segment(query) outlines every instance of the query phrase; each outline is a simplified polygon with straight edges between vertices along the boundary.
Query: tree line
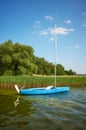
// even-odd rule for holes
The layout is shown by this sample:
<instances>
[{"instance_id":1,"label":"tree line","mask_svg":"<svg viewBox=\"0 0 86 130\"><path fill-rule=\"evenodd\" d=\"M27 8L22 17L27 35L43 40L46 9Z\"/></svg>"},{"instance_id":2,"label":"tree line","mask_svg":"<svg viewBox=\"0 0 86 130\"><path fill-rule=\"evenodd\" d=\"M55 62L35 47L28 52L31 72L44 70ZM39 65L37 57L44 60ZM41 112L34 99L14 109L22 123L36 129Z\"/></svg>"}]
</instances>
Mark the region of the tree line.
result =
<instances>
[{"instance_id":1,"label":"tree line","mask_svg":"<svg viewBox=\"0 0 86 130\"><path fill-rule=\"evenodd\" d=\"M36 57L34 54L34 50L31 46L25 45L23 45L19 43L14 43L10 40L9 40L1 44L0 45L0 76L5 75L31 75L35 74L42 75L54 75L54 64L52 63L50 63L43 58ZM68 70L65 70L65 69L61 64L57 64L56 67L56 74L59 75L74 75L77 73L71 70L72 69Z\"/></svg>"}]
</instances>

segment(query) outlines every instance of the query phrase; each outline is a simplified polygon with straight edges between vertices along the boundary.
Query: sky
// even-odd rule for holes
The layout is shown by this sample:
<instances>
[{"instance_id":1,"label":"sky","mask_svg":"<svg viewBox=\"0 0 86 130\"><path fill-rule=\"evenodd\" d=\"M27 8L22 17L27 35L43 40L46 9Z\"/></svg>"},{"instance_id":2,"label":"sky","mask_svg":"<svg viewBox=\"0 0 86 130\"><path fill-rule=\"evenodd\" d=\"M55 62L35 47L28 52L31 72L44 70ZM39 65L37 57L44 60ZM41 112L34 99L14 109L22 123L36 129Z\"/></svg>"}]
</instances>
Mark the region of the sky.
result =
<instances>
[{"instance_id":1,"label":"sky","mask_svg":"<svg viewBox=\"0 0 86 130\"><path fill-rule=\"evenodd\" d=\"M13 44L14 43L18 42L24 45L32 46L33 47L35 56L42 58L40 57L42 57L49 62L55 63L55 59L56 57L56 63L59 64L63 65L66 70L72 69L74 71L79 74L86 74L86 0L0 0L0 44L8 40L12 40ZM55 36L56 38L56 42L57 46L56 51L57 56L55 57Z\"/></svg>"}]
</instances>

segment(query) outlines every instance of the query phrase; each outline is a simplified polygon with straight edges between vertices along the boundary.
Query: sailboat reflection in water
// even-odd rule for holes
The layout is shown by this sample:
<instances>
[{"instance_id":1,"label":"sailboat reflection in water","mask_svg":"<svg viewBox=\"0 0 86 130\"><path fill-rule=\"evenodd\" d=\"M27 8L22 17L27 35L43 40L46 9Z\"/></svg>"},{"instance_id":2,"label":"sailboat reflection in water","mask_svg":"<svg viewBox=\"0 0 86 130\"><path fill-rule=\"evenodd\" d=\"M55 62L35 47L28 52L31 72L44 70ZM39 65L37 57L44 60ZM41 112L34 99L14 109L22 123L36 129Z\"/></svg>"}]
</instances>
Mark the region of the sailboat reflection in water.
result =
<instances>
[{"instance_id":1,"label":"sailboat reflection in water","mask_svg":"<svg viewBox=\"0 0 86 130\"><path fill-rule=\"evenodd\" d=\"M14 103L15 108L18 104L19 106L20 101L20 97L19 95Z\"/></svg>"}]
</instances>

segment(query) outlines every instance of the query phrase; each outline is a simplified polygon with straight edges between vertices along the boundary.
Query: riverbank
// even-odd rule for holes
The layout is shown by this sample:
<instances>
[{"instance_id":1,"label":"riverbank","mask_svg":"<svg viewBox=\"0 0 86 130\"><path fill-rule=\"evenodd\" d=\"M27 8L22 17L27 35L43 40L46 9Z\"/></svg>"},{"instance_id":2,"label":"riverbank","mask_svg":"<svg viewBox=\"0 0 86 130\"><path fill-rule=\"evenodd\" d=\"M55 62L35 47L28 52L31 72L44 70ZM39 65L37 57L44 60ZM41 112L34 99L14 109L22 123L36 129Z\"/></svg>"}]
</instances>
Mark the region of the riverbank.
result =
<instances>
[{"instance_id":1,"label":"riverbank","mask_svg":"<svg viewBox=\"0 0 86 130\"><path fill-rule=\"evenodd\" d=\"M45 87L50 85L54 85L54 76L0 76L0 88L14 88L14 85L17 84L19 84L17 85L21 88L22 87L29 87L27 88L36 87L42 87L46 86ZM57 83L56 81L56 86L63 86L78 87L85 87L86 85L86 76L57 76L56 79Z\"/></svg>"}]
</instances>

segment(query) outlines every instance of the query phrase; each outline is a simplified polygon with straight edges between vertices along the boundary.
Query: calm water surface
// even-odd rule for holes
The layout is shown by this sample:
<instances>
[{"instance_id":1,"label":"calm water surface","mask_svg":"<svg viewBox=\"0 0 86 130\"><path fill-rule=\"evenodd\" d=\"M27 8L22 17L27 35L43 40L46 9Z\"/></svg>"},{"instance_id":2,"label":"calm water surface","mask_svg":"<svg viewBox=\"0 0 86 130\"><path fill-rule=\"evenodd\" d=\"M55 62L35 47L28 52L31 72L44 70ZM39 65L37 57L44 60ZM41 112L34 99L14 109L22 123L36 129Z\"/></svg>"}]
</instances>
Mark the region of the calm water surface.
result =
<instances>
[{"instance_id":1,"label":"calm water surface","mask_svg":"<svg viewBox=\"0 0 86 130\"><path fill-rule=\"evenodd\" d=\"M0 89L0 130L86 130L86 88L84 89L71 89L70 92L66 93L61 93L53 95L37 96L21 96L16 94L15 90L5 90L5 88L2 92Z\"/></svg>"}]
</instances>

